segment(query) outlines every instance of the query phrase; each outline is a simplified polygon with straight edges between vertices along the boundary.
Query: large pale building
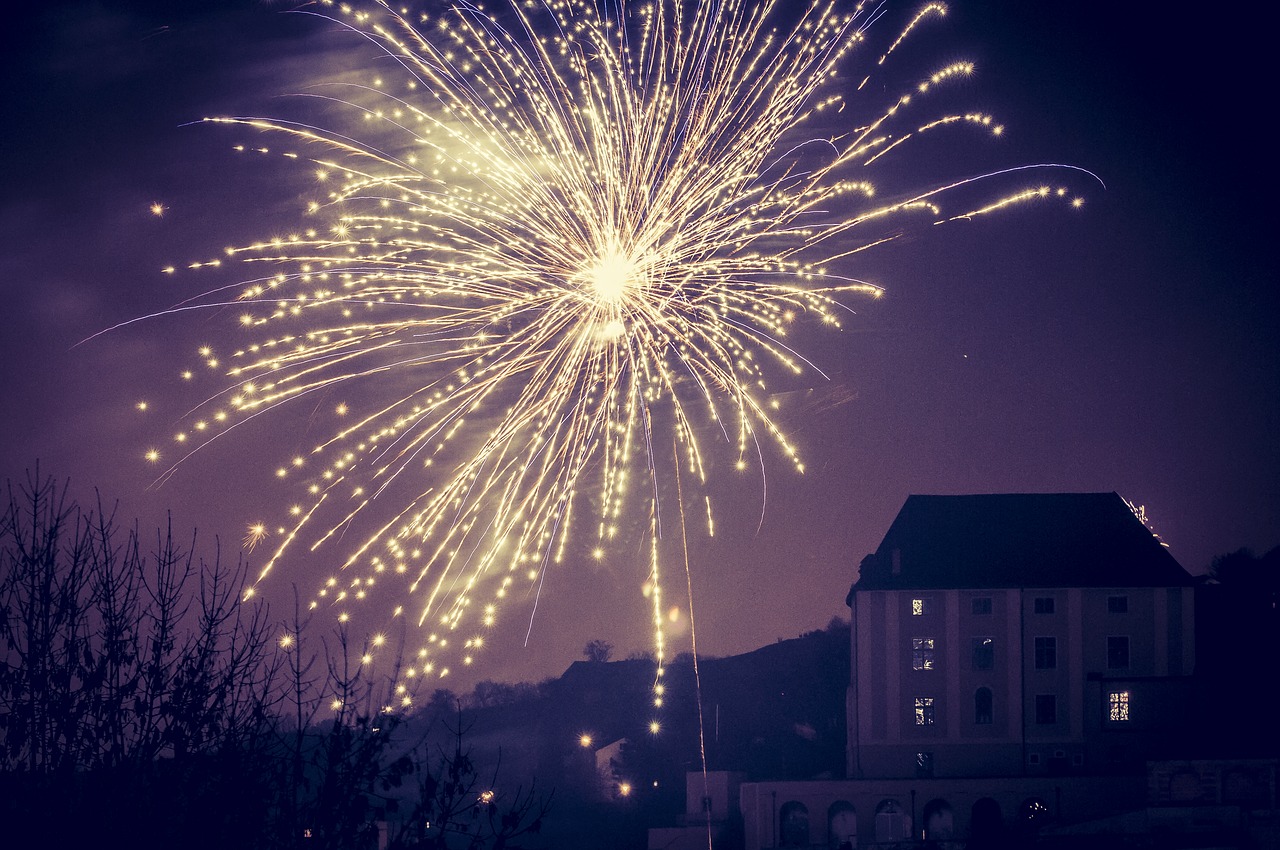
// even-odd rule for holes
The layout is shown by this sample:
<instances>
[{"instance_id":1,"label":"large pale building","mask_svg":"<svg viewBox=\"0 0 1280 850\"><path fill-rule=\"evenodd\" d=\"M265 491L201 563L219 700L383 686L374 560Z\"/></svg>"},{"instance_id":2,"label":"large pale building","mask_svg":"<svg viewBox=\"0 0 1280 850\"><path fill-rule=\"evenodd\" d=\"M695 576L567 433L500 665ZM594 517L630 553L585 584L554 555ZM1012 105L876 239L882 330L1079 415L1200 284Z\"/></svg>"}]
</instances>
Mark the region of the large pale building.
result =
<instances>
[{"instance_id":1,"label":"large pale building","mask_svg":"<svg viewBox=\"0 0 1280 850\"><path fill-rule=\"evenodd\" d=\"M1161 738L1185 720L1177 709L1191 684L1195 645L1193 580L1115 493L1019 494L909 497L874 554L865 558L847 600L851 610L852 667L848 704L848 777L861 778L1094 774L1138 769L1160 749Z\"/></svg>"},{"instance_id":2,"label":"large pale building","mask_svg":"<svg viewBox=\"0 0 1280 850\"><path fill-rule=\"evenodd\" d=\"M874 554L866 556L846 601L851 609L851 672L847 704L847 779L804 782L752 782L741 785L741 805L747 849L795 846L855 847L910 838L967 839L971 847L992 846L993 837L1046 822L1077 823L1141 809L1149 798L1147 763L1181 751L1195 659L1195 582L1121 498L1114 493L909 496Z\"/></svg>"}]
</instances>

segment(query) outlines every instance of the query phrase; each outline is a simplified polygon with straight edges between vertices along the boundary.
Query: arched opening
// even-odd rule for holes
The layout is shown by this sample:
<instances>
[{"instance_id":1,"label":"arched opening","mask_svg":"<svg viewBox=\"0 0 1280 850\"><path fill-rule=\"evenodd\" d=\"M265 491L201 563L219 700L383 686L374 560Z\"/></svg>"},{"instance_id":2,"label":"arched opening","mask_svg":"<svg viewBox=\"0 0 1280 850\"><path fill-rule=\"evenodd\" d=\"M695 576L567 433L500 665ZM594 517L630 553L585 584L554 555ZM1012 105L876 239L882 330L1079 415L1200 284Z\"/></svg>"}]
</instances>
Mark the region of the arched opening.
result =
<instances>
[{"instance_id":1,"label":"arched opening","mask_svg":"<svg viewBox=\"0 0 1280 850\"><path fill-rule=\"evenodd\" d=\"M986 687L980 687L974 693L974 723L980 725L990 725L993 721L993 695L991 689Z\"/></svg>"},{"instance_id":2,"label":"arched opening","mask_svg":"<svg viewBox=\"0 0 1280 850\"><path fill-rule=\"evenodd\" d=\"M884 799L877 806L875 812L875 842L880 843L889 843L908 838L910 829L903 807L897 799Z\"/></svg>"},{"instance_id":3,"label":"arched opening","mask_svg":"<svg viewBox=\"0 0 1280 850\"><path fill-rule=\"evenodd\" d=\"M932 799L923 808L924 838L931 841L948 840L954 837L954 813L952 807L945 799Z\"/></svg>"},{"instance_id":4,"label":"arched opening","mask_svg":"<svg viewBox=\"0 0 1280 850\"><path fill-rule=\"evenodd\" d=\"M833 850L856 850L857 844L857 828L855 807L846 800L838 800L830 806L828 812L828 845Z\"/></svg>"},{"instance_id":5,"label":"arched opening","mask_svg":"<svg viewBox=\"0 0 1280 850\"><path fill-rule=\"evenodd\" d=\"M779 812L779 846L786 847L805 847L809 845L809 816L807 808L804 804L797 801L789 801L784 803Z\"/></svg>"},{"instance_id":6,"label":"arched opening","mask_svg":"<svg viewBox=\"0 0 1280 850\"><path fill-rule=\"evenodd\" d=\"M970 816L970 838L968 846L971 850L983 850L1004 846L1004 826L1002 813L998 802L989 797L983 797L974 802Z\"/></svg>"}]
</instances>

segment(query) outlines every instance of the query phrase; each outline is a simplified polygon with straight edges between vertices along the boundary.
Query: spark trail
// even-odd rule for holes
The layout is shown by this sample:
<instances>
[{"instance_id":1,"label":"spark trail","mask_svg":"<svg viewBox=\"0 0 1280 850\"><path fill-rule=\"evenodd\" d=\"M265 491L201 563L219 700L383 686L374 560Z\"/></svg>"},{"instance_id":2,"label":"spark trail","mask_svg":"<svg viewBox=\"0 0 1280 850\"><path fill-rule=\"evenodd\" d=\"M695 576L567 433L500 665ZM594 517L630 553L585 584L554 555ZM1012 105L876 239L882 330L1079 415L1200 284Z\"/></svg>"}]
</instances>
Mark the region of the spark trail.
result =
<instances>
[{"instance_id":1,"label":"spark trail","mask_svg":"<svg viewBox=\"0 0 1280 850\"><path fill-rule=\"evenodd\" d=\"M333 84L307 94L354 116L349 126L241 116L207 120L257 130L298 147L282 155L315 170L322 189L295 236L237 246L193 269L237 264L255 270L174 310L236 308L240 325L200 355L225 384L182 424L173 450L148 452L172 476L183 458L256 417L296 403L332 412L332 430L276 472L305 491L285 523L251 523L245 546L271 546L259 582L292 557L327 558L336 567L311 602L346 621L355 603L387 592L394 614L421 625L423 640L409 676L443 676L451 660L469 665L508 598L537 592L547 571L593 539L600 558L630 515L647 515L651 567L643 588L652 610L659 670L663 659L660 469L671 441L691 483L706 485L709 452L725 453L740 469L757 468L774 452L803 472L801 456L778 422L768 387L780 377L816 373L792 341L815 327L836 327L851 312L844 299L879 296L879 288L857 278L856 256L919 225L943 223L1067 193L1039 183L999 191L1000 180L1037 173L1015 169L909 191L877 185L877 166L906 157L915 139L941 134L1003 132L988 114L947 112L941 91L973 70L968 63L952 63L905 85L901 96L859 116L861 86L839 80L845 66L876 68L918 27L946 12L930 3L874 50L870 36L883 7L816 2L797 12L778 2L514 2L495 12L464 2L438 16L324 3L312 9L363 37L386 60L369 84ZM707 532L713 530L711 500L700 496Z\"/></svg>"}]
</instances>

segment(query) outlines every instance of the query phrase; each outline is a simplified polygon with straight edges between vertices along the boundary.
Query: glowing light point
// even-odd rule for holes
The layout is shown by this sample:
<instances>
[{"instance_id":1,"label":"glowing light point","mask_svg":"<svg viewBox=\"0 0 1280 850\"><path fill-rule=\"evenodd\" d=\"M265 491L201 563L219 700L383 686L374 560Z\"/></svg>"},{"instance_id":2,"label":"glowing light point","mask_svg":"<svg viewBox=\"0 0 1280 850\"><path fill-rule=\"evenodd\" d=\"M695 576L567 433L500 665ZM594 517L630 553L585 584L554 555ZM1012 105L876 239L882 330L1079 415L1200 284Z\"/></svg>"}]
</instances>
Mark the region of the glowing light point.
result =
<instances>
[{"instance_id":1,"label":"glowing light point","mask_svg":"<svg viewBox=\"0 0 1280 850\"><path fill-rule=\"evenodd\" d=\"M302 547L360 577L316 588L327 610L365 600L374 584L445 634L472 634L495 623L497 611L526 580L539 593L546 568L605 548L579 542L580 525L589 524L602 542L620 537L647 500L653 540L672 511L660 485L704 486L711 469L748 469L752 446L769 441L802 474L806 466L786 435L773 379L814 374L800 348L808 330L839 329L853 299L882 297L880 287L856 279L851 256L902 236L905 226L966 220L1048 196L1076 207L1067 190L1026 185L1017 167L921 187L873 187L878 157L962 127L1000 136L1004 127L984 113L928 113L946 86L973 73L972 62L949 62L931 77L912 77L867 115L814 118L816 111L855 112L854 93L823 90L849 77L841 62L873 34L870 14L820 5L771 34L746 0L685 4L677 0L631 7L637 31L588 0L509 1L510 30L488 24L472 3L423 25L385 2L364 11L325 0L331 14L385 50L387 79L363 79L353 108L361 120L330 129L309 119L216 118L212 122L285 136L296 150L270 153L315 181L297 227L183 266L203 274L234 262L250 269L237 281L221 280L174 312L210 307L218 336L200 349L200 378L224 382L175 427L184 454L252 432L238 425L293 407L301 433L279 435L280 445L307 445L309 456L273 457L262 472L304 491L261 575ZM657 545L643 588L661 678L665 629L687 618L664 598ZM933 2L883 40L882 65L922 18L946 12ZM452 660L469 666L482 637L454 641ZM266 523L253 523L243 539L248 550L266 538ZM705 492L702 532L716 532L710 496ZM703 432L728 445L725 462ZM432 652L445 652L448 641L431 637ZM970 204L990 184L985 206Z\"/></svg>"}]
</instances>

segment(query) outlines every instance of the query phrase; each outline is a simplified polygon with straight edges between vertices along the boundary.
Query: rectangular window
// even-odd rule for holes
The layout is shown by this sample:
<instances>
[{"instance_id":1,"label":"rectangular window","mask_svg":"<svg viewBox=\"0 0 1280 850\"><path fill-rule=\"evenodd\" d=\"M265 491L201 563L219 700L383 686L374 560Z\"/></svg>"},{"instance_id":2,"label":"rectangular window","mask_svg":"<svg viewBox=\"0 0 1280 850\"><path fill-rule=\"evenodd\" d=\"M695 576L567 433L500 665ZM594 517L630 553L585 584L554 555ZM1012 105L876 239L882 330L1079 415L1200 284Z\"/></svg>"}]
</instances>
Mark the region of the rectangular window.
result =
<instances>
[{"instance_id":1,"label":"rectangular window","mask_svg":"<svg viewBox=\"0 0 1280 850\"><path fill-rule=\"evenodd\" d=\"M1034 659L1035 669L1056 669L1056 637L1034 637Z\"/></svg>"},{"instance_id":2,"label":"rectangular window","mask_svg":"<svg viewBox=\"0 0 1280 850\"><path fill-rule=\"evenodd\" d=\"M1035 695L1035 722L1039 725L1049 725L1057 723L1056 696L1051 694Z\"/></svg>"},{"instance_id":3,"label":"rectangular window","mask_svg":"<svg viewBox=\"0 0 1280 850\"><path fill-rule=\"evenodd\" d=\"M916 726L932 726L935 722L935 715L934 698L930 697L916 697L914 701L914 717Z\"/></svg>"},{"instance_id":4,"label":"rectangular window","mask_svg":"<svg viewBox=\"0 0 1280 850\"><path fill-rule=\"evenodd\" d=\"M972 638L972 670L989 670L994 668L994 638L987 636Z\"/></svg>"},{"instance_id":5,"label":"rectangular window","mask_svg":"<svg viewBox=\"0 0 1280 850\"><path fill-rule=\"evenodd\" d=\"M1039 753L1032 752L1028 754L1027 760L1029 765L1039 765L1041 762L1041 757Z\"/></svg>"},{"instance_id":6,"label":"rectangular window","mask_svg":"<svg viewBox=\"0 0 1280 850\"><path fill-rule=\"evenodd\" d=\"M917 778L930 778L934 776L934 761L932 752L917 752L915 755L915 770Z\"/></svg>"},{"instance_id":7,"label":"rectangular window","mask_svg":"<svg viewBox=\"0 0 1280 850\"><path fill-rule=\"evenodd\" d=\"M1051 614L1055 613L1055 599L1052 597L1038 597L1034 599L1034 614Z\"/></svg>"},{"instance_id":8,"label":"rectangular window","mask_svg":"<svg viewBox=\"0 0 1280 850\"><path fill-rule=\"evenodd\" d=\"M912 670L935 670L935 639L931 637L917 637L912 639Z\"/></svg>"},{"instance_id":9,"label":"rectangular window","mask_svg":"<svg viewBox=\"0 0 1280 850\"><path fill-rule=\"evenodd\" d=\"M1125 722L1130 721L1130 693L1127 691L1113 691L1108 694L1108 718L1110 721Z\"/></svg>"},{"instance_id":10,"label":"rectangular window","mask_svg":"<svg viewBox=\"0 0 1280 850\"><path fill-rule=\"evenodd\" d=\"M988 615L992 614L992 597L974 597L971 602L971 613L976 616Z\"/></svg>"},{"instance_id":11,"label":"rectangular window","mask_svg":"<svg viewBox=\"0 0 1280 850\"><path fill-rule=\"evenodd\" d=\"M922 616L931 613L932 604L930 598L921 597L911 598L911 614L914 616Z\"/></svg>"},{"instance_id":12,"label":"rectangular window","mask_svg":"<svg viewBox=\"0 0 1280 850\"><path fill-rule=\"evenodd\" d=\"M1114 596L1109 596L1107 600L1107 607L1108 613L1117 614L1123 614L1128 612L1128 597L1124 595L1118 595Z\"/></svg>"},{"instance_id":13,"label":"rectangular window","mask_svg":"<svg viewBox=\"0 0 1280 850\"><path fill-rule=\"evenodd\" d=\"M1130 666L1130 641L1128 636L1107 636L1107 667L1111 670L1127 670Z\"/></svg>"}]
</instances>

